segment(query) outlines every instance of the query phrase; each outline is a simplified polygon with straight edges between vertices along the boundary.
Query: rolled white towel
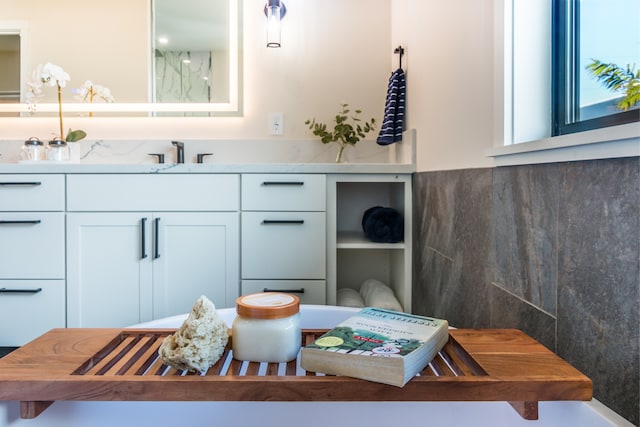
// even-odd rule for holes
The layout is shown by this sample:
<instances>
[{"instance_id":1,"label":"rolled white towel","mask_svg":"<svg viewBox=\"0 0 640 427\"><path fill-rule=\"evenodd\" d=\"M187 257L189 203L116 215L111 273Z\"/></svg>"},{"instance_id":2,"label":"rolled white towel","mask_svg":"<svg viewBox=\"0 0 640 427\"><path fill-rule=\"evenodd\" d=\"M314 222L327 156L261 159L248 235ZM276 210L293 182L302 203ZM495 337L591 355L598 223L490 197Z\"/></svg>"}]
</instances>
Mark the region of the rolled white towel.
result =
<instances>
[{"instance_id":1,"label":"rolled white towel","mask_svg":"<svg viewBox=\"0 0 640 427\"><path fill-rule=\"evenodd\" d=\"M362 297L366 306L387 309L397 311L403 311L402 306L395 296L393 290L385 284L375 279L368 279L362 283L360 290L360 294Z\"/></svg>"},{"instance_id":2,"label":"rolled white towel","mask_svg":"<svg viewBox=\"0 0 640 427\"><path fill-rule=\"evenodd\" d=\"M366 307L363 298L357 290L350 288L341 288L337 290L337 306L355 307L360 308Z\"/></svg>"}]
</instances>

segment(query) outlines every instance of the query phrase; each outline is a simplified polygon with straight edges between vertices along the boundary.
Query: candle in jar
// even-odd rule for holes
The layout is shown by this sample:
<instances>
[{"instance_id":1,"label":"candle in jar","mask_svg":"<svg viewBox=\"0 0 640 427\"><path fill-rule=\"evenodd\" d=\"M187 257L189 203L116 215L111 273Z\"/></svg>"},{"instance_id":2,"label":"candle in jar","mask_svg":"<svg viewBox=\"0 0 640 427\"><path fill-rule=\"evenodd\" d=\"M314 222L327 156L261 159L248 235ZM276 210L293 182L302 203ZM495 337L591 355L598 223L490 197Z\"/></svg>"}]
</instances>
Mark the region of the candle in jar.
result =
<instances>
[{"instance_id":1,"label":"candle in jar","mask_svg":"<svg viewBox=\"0 0 640 427\"><path fill-rule=\"evenodd\" d=\"M276 292L265 292L241 296L236 301L237 316L232 323L232 347L234 359L258 362L287 362L296 358L301 345L301 336L299 306L299 298L294 295Z\"/></svg>"}]
</instances>

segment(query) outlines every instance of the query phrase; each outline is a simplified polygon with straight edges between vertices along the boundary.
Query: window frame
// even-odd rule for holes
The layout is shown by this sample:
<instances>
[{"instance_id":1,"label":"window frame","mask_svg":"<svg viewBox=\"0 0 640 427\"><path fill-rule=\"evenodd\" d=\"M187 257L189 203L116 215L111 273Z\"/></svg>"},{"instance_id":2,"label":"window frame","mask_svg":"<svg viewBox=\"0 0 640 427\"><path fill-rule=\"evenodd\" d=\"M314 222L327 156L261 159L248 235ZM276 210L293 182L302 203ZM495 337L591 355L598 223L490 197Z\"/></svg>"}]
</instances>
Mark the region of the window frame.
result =
<instances>
[{"instance_id":1,"label":"window frame","mask_svg":"<svg viewBox=\"0 0 640 427\"><path fill-rule=\"evenodd\" d=\"M580 26L579 24L580 4L579 0L552 0L552 96L552 136L557 136L640 121L640 109L635 109L595 118L583 120L579 120L579 86L580 82L579 55Z\"/></svg>"}]
</instances>

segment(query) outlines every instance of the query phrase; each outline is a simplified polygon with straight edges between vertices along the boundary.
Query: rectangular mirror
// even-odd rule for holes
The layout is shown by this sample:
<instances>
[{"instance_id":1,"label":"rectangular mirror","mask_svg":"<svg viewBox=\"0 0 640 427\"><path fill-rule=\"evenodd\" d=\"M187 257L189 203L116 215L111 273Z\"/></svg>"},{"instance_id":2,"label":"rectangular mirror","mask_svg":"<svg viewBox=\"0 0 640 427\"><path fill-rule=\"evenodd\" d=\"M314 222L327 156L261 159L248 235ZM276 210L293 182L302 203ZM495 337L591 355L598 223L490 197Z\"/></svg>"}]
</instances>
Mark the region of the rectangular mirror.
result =
<instances>
[{"instance_id":1,"label":"rectangular mirror","mask_svg":"<svg viewBox=\"0 0 640 427\"><path fill-rule=\"evenodd\" d=\"M63 68L72 77L63 93L64 111L97 115L232 115L241 113L240 88L241 0L111 0L107 2L92 0L58 0L54 3L38 0L3 0L0 4L0 50L5 44L5 38L19 39L20 73L20 102L15 98L0 100L0 116L25 116L57 112L56 91L48 87L34 105L25 103L26 84L37 65L51 62ZM110 89L115 102L105 102L98 97L91 102L80 102L79 90L87 80ZM167 45L157 44L158 37L167 37Z\"/></svg>"}]
</instances>

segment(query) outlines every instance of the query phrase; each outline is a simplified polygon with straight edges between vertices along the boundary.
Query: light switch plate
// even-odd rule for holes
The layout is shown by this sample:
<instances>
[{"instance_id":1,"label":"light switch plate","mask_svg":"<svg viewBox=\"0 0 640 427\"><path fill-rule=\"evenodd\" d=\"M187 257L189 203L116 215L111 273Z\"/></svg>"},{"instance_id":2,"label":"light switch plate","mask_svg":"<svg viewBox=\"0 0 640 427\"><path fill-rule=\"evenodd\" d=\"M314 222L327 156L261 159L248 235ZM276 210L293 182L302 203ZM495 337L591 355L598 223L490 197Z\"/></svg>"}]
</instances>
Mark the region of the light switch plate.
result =
<instances>
[{"instance_id":1,"label":"light switch plate","mask_svg":"<svg viewBox=\"0 0 640 427\"><path fill-rule=\"evenodd\" d=\"M269 112L269 135L283 135L283 112Z\"/></svg>"}]
</instances>

